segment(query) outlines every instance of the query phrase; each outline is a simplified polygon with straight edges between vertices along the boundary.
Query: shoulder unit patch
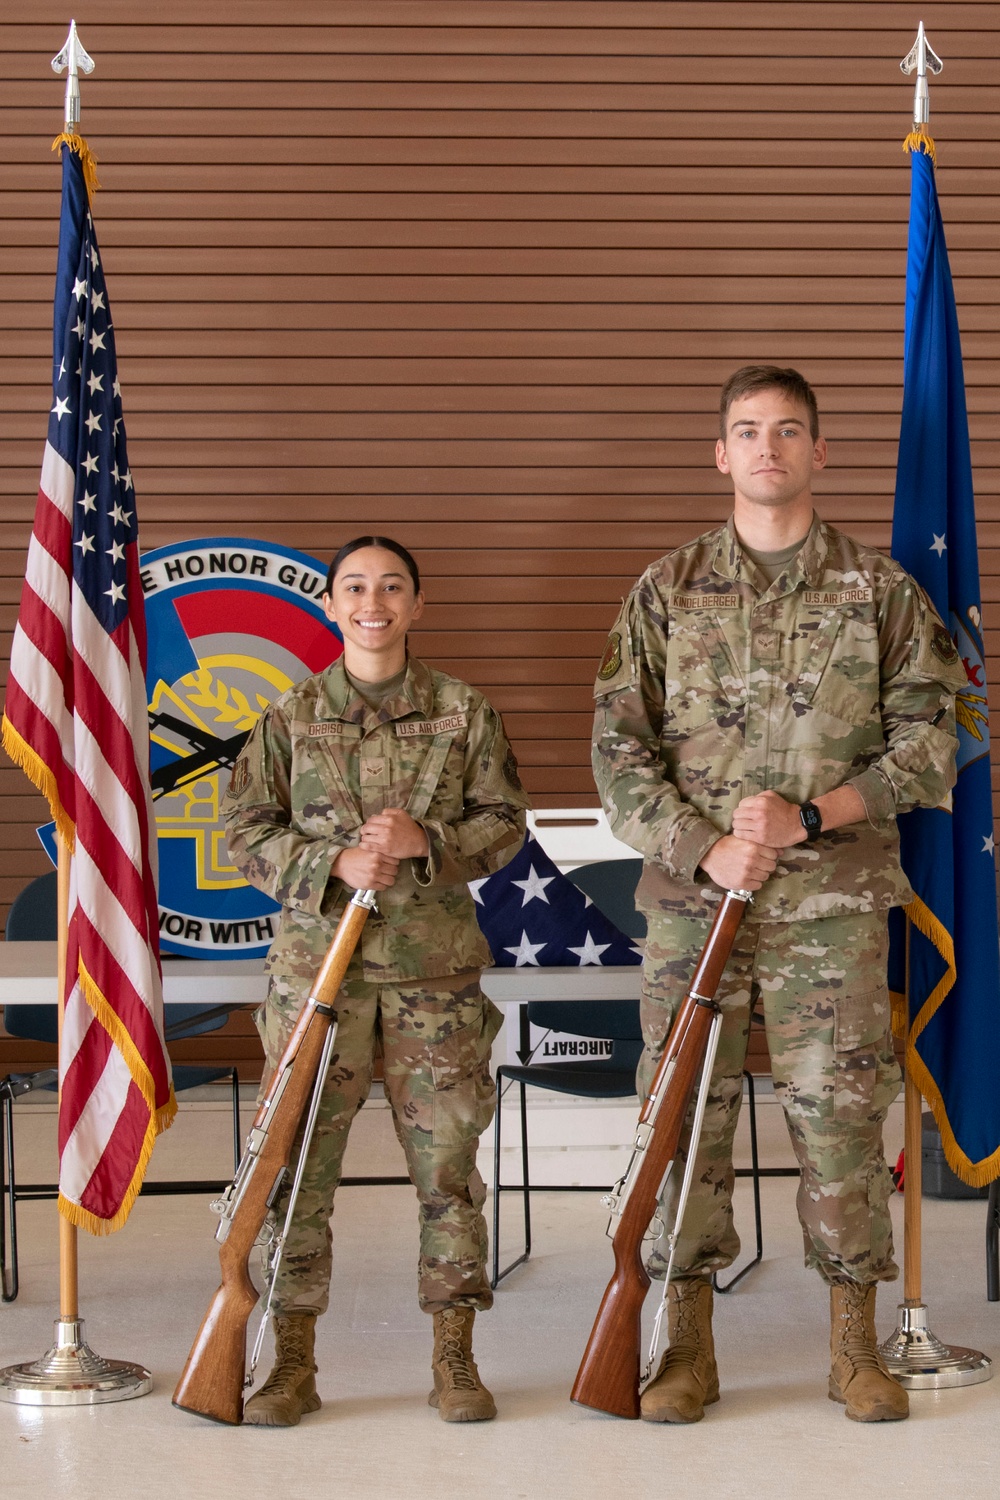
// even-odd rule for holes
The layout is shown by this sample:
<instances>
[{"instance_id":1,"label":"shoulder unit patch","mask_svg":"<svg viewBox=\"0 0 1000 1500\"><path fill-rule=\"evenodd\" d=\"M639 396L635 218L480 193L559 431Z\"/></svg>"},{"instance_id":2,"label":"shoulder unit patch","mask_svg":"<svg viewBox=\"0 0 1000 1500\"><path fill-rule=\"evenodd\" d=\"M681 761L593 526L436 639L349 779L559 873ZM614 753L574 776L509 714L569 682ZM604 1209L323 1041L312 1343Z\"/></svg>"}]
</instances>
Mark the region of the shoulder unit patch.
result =
<instances>
[{"instance_id":1,"label":"shoulder unit patch","mask_svg":"<svg viewBox=\"0 0 1000 1500\"><path fill-rule=\"evenodd\" d=\"M603 682L612 679L620 668L622 663L621 640L620 632L616 630L611 632L598 670L598 679Z\"/></svg>"}]
</instances>

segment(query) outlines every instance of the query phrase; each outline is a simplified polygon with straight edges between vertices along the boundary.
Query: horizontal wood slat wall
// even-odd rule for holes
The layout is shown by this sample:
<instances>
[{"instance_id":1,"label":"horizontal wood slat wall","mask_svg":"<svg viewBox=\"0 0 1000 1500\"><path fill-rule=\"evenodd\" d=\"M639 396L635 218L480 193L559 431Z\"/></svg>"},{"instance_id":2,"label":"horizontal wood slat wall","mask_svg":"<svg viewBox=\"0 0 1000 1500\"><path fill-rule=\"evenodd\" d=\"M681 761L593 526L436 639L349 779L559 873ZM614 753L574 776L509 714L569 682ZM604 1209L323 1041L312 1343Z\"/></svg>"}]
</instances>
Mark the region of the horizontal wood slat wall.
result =
<instances>
[{"instance_id":1,"label":"horizontal wood slat wall","mask_svg":"<svg viewBox=\"0 0 1000 1500\"><path fill-rule=\"evenodd\" d=\"M467 3L457 0L135 3L79 0L75 17L98 71L81 81L84 131L99 159L98 224L114 311L131 456L145 547L211 534L245 533L325 555L359 530L386 529L420 554L429 602L415 649L484 688L505 714L529 788L539 805L594 805L587 739L594 665L620 598L648 561L728 514L727 484L712 466L717 388L733 367L755 359L797 364L816 385L833 453L817 487L824 515L878 546L889 542L900 396L908 167L902 152L914 87L897 69L914 36L910 4ZM60 126L63 88L48 67L65 36L67 12L51 0L7 0L0 32L0 255L4 357L0 365L0 652L9 654L46 426L59 171L48 145ZM920 12L946 70L931 88L941 193L964 338L991 662L1000 648L1000 339L996 129L1000 7L931 2ZM33 832L45 809L8 761L0 769L0 904L46 866Z\"/></svg>"}]
</instances>

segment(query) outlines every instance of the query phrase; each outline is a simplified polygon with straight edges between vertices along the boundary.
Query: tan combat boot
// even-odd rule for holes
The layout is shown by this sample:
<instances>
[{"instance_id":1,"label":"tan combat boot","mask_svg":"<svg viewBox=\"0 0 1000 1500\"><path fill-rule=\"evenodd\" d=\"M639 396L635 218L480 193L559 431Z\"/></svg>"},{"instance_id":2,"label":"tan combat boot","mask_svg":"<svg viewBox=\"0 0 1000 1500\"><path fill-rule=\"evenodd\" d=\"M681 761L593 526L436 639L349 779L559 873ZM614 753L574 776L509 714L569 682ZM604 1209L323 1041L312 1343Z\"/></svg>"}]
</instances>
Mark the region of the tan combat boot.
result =
<instances>
[{"instance_id":1,"label":"tan combat boot","mask_svg":"<svg viewBox=\"0 0 1000 1500\"><path fill-rule=\"evenodd\" d=\"M428 1398L428 1405L438 1408L441 1419L450 1422L490 1420L496 1416L496 1405L491 1394L482 1383L472 1353L471 1344L475 1310L462 1306L451 1306L433 1314L434 1332L434 1349L432 1359L434 1387Z\"/></svg>"},{"instance_id":2,"label":"tan combat boot","mask_svg":"<svg viewBox=\"0 0 1000 1500\"><path fill-rule=\"evenodd\" d=\"M315 1385L316 1366L314 1357L315 1315L307 1312L274 1317L276 1359L271 1372L263 1387L250 1398L244 1409L244 1422L253 1425L288 1427L297 1425L303 1415L318 1410L322 1404Z\"/></svg>"},{"instance_id":3,"label":"tan combat boot","mask_svg":"<svg viewBox=\"0 0 1000 1500\"><path fill-rule=\"evenodd\" d=\"M692 1423L702 1419L705 1406L719 1401L719 1386L712 1331L713 1288L709 1280L700 1277L671 1281L668 1291L668 1317L669 1345L655 1374L642 1393L640 1400L641 1418L647 1422Z\"/></svg>"},{"instance_id":4,"label":"tan combat boot","mask_svg":"<svg viewBox=\"0 0 1000 1500\"><path fill-rule=\"evenodd\" d=\"M844 1283L831 1285L831 1370L828 1393L832 1400L845 1404L847 1417L856 1421L868 1422L901 1420L909 1415L908 1394L891 1375L878 1351L874 1321L876 1286Z\"/></svg>"}]
</instances>

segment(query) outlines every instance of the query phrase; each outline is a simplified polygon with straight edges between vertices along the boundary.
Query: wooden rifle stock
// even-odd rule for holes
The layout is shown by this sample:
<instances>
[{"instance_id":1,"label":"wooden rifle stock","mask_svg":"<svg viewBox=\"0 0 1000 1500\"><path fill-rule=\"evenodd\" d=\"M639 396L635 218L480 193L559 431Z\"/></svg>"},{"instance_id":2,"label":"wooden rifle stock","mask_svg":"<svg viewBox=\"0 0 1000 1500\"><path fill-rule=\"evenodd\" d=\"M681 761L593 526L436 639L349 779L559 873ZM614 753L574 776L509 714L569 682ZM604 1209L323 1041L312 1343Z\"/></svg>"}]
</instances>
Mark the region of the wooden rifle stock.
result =
<instances>
[{"instance_id":1,"label":"wooden rifle stock","mask_svg":"<svg viewBox=\"0 0 1000 1500\"><path fill-rule=\"evenodd\" d=\"M641 1312L650 1281L642 1256L642 1242L652 1220L667 1170L677 1153L680 1136L703 1060L715 1010L714 998L749 897L747 892L727 892L713 922L687 995L675 1019L638 1122L640 1138L643 1126L652 1126L613 1238L615 1270L603 1296L571 1394L571 1401L626 1418L639 1418Z\"/></svg>"},{"instance_id":2,"label":"wooden rifle stock","mask_svg":"<svg viewBox=\"0 0 1000 1500\"><path fill-rule=\"evenodd\" d=\"M249 1259L268 1212L272 1195L288 1165L294 1138L314 1085L326 1036L335 1017L333 1005L368 916L370 893L357 892L347 905L290 1040L272 1076L252 1126L244 1163L256 1132L265 1124L275 1091L285 1082L256 1157L256 1166L234 1210L219 1250L222 1282L212 1300L189 1355L172 1400L177 1407L214 1421L236 1425L242 1421L246 1358L246 1326L259 1297L248 1272Z\"/></svg>"}]
</instances>

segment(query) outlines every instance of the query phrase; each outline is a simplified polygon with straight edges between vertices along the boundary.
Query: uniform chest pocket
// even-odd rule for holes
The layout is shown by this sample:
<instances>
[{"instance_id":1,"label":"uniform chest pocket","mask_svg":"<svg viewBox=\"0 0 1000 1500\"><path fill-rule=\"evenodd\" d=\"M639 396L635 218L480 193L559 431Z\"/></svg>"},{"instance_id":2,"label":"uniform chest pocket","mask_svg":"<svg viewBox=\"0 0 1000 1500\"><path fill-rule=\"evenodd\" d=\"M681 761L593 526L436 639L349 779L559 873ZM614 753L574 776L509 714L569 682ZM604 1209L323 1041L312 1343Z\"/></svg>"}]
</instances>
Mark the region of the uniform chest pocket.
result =
<instances>
[{"instance_id":1,"label":"uniform chest pocket","mask_svg":"<svg viewBox=\"0 0 1000 1500\"><path fill-rule=\"evenodd\" d=\"M704 726L743 721L746 703L746 684L714 612L710 610L672 610L669 615L664 694L662 740L669 743L685 739Z\"/></svg>"},{"instance_id":2,"label":"uniform chest pocket","mask_svg":"<svg viewBox=\"0 0 1000 1500\"><path fill-rule=\"evenodd\" d=\"M358 787L359 736L355 734L312 735L293 744L292 799L297 821L311 832L334 838L355 832L363 823ZM337 724L337 729L354 729Z\"/></svg>"},{"instance_id":3,"label":"uniform chest pocket","mask_svg":"<svg viewBox=\"0 0 1000 1500\"><path fill-rule=\"evenodd\" d=\"M879 695L879 647L877 630L871 606L818 608L806 611L796 622L794 638L801 663L794 694L796 700L855 727L863 726L875 710Z\"/></svg>"}]
</instances>

